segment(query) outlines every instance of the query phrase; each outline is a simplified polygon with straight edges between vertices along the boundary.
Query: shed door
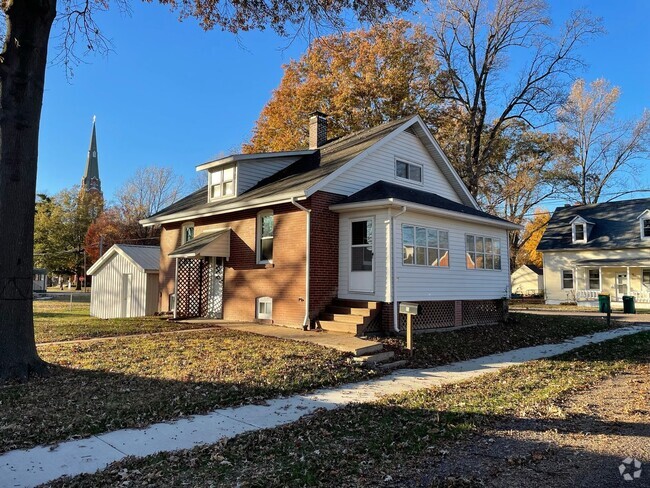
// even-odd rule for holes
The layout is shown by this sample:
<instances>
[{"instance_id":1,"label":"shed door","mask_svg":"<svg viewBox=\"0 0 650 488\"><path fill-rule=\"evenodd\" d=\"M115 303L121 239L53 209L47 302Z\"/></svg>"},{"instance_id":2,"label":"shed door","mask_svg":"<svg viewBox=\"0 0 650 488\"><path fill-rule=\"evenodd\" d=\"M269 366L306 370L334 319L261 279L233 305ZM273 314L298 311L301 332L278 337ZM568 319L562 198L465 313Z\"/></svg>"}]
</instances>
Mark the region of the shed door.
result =
<instances>
[{"instance_id":1,"label":"shed door","mask_svg":"<svg viewBox=\"0 0 650 488\"><path fill-rule=\"evenodd\" d=\"M122 274L122 295L121 299L122 307L120 317L131 317L132 315L131 309L132 297L132 274Z\"/></svg>"},{"instance_id":2,"label":"shed door","mask_svg":"<svg viewBox=\"0 0 650 488\"><path fill-rule=\"evenodd\" d=\"M350 273L349 271L349 291L372 293L374 290L374 254L373 250L374 232L374 221L371 217L366 219L354 220L351 223Z\"/></svg>"}]
</instances>

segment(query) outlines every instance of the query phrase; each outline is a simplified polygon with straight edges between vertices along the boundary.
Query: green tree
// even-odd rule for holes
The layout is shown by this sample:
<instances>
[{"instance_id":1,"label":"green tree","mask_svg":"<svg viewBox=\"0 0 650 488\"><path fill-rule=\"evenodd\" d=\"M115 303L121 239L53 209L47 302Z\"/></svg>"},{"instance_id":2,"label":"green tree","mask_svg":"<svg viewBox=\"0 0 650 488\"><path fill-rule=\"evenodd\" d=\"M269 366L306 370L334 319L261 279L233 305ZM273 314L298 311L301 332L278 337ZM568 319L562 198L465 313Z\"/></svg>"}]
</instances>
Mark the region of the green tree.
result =
<instances>
[{"instance_id":1,"label":"green tree","mask_svg":"<svg viewBox=\"0 0 650 488\"><path fill-rule=\"evenodd\" d=\"M283 67L284 73L282 80L258 118L250 141L243 145L243 151L248 153L289 150L308 146L307 116L317 110L329 114L328 137L335 138L404 116L420 113L427 122L432 124L436 117L436 104L429 88L431 84L436 83L437 63L434 58L435 42L422 26L403 20L394 20L372 27L319 38L313 41L306 53Z\"/></svg>"},{"instance_id":2,"label":"green tree","mask_svg":"<svg viewBox=\"0 0 650 488\"><path fill-rule=\"evenodd\" d=\"M7 379L27 379L31 373L44 371L45 365L37 354L34 337L32 303L32 285L34 234L34 211L39 133L49 38L52 25L58 12L63 29L62 59L66 62L74 61L76 43L90 50L102 50L107 44L100 28L96 25L93 13L108 8L109 3L99 0L89 0L81 3L64 0L57 5L57 0L4 0L1 6L5 20L4 43L0 57L0 105L2 113L0 120L0 222L13 231L0 233L0 344L0 381ZM191 0L183 2L159 0L184 17L198 18L204 30L218 27L231 32L270 27L285 35L289 26L315 26L333 23L340 26L346 10L353 10L361 20L371 20L387 15L392 7L403 9L410 5L410 0L371 0L364 2L341 0L300 2L295 0L236 2L225 0ZM129 8L126 0L117 0L119 6Z\"/></svg>"}]
</instances>

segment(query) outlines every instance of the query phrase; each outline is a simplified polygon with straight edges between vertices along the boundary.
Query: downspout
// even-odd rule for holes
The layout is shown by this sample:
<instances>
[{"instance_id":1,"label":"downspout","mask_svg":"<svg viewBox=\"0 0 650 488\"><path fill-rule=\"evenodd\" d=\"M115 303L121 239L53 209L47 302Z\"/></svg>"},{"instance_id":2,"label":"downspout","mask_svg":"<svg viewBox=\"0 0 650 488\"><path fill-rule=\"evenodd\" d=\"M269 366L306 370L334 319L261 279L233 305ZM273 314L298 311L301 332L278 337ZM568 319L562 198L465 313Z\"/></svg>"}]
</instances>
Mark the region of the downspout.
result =
<instances>
[{"instance_id":1,"label":"downspout","mask_svg":"<svg viewBox=\"0 0 650 488\"><path fill-rule=\"evenodd\" d=\"M175 269L174 290L174 302L173 315L173 319L177 319L177 315L178 295L178 258L175 258Z\"/></svg>"},{"instance_id":2,"label":"downspout","mask_svg":"<svg viewBox=\"0 0 650 488\"><path fill-rule=\"evenodd\" d=\"M311 241L310 237L311 231L311 209L306 208L297 202L294 196L289 202L302 211L306 212L306 250L305 291L305 315L303 323L303 327L306 331L310 325L310 319L309 315L310 309L310 255Z\"/></svg>"},{"instance_id":3,"label":"downspout","mask_svg":"<svg viewBox=\"0 0 650 488\"><path fill-rule=\"evenodd\" d=\"M396 214L390 216L390 246L391 258L390 262L391 268L391 297L393 305L393 329L395 333L399 333L398 314L398 309L396 287L396 279L395 275L396 263L395 264L397 253L395 252L394 237L395 233L394 224L394 219L404 214L407 210L407 206L402 206L402 209Z\"/></svg>"}]
</instances>

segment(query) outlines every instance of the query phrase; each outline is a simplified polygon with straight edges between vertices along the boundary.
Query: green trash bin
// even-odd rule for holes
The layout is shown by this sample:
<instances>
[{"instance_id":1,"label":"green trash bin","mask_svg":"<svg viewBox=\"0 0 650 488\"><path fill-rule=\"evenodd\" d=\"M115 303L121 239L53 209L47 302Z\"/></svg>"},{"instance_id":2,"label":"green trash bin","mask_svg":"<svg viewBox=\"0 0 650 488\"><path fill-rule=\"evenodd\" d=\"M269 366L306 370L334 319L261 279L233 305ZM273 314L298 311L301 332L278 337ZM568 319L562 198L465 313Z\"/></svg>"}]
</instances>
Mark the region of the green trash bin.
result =
<instances>
[{"instance_id":1,"label":"green trash bin","mask_svg":"<svg viewBox=\"0 0 650 488\"><path fill-rule=\"evenodd\" d=\"M624 313L629 314L634 314L636 313L635 304L635 297L633 296L624 296L622 297L623 301L623 309Z\"/></svg>"},{"instance_id":2,"label":"green trash bin","mask_svg":"<svg viewBox=\"0 0 650 488\"><path fill-rule=\"evenodd\" d=\"M599 294L598 296L599 308L599 312L602 313L607 313L611 312L611 310L610 295Z\"/></svg>"}]
</instances>

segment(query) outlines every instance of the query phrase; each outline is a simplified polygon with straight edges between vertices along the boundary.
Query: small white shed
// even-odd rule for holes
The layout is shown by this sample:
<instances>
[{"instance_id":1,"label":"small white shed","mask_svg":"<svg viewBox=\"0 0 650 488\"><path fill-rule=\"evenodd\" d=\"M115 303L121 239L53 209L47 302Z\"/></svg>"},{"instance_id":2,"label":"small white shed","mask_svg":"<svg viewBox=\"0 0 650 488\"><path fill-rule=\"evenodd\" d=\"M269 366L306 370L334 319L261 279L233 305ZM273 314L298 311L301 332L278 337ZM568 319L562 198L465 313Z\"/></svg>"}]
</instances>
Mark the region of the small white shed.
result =
<instances>
[{"instance_id":1,"label":"small white shed","mask_svg":"<svg viewBox=\"0 0 650 488\"><path fill-rule=\"evenodd\" d=\"M157 312L159 295L159 279L160 247L156 246L114 244L87 272L94 277L92 281L90 315L101 318L119 318L152 315Z\"/></svg>"},{"instance_id":2,"label":"small white shed","mask_svg":"<svg viewBox=\"0 0 650 488\"><path fill-rule=\"evenodd\" d=\"M513 272L511 276L511 287L512 293L527 296L544 294L543 269L537 266L530 264L527 265L523 265Z\"/></svg>"}]
</instances>

